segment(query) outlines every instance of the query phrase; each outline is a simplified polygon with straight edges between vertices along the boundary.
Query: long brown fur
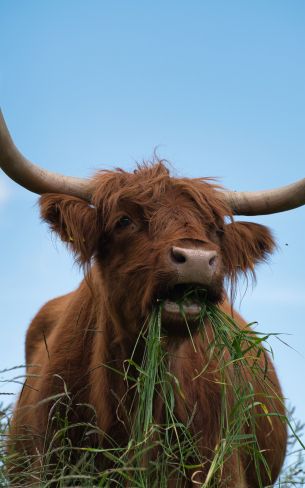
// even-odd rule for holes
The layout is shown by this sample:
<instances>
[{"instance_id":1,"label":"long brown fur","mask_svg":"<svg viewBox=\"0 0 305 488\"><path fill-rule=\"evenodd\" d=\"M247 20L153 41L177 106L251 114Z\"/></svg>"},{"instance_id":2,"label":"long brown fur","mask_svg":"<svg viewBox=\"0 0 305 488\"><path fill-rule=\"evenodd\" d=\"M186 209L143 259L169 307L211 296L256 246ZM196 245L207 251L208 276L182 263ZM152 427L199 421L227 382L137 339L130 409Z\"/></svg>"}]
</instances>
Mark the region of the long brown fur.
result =
<instances>
[{"instance_id":1,"label":"long brown fur","mask_svg":"<svg viewBox=\"0 0 305 488\"><path fill-rule=\"evenodd\" d=\"M99 172L92 180L92 205L78 198L56 194L44 194L40 200L42 218L74 252L76 259L86 270L86 277L77 290L49 302L40 310L28 329L26 342L27 380L16 407L11 428L11 439L17 438L13 448L17 453L44 454L54 433L51 420L54 406L60 395L69 396L70 422L96 422L99 429L105 435L93 435L86 442L93 446L104 445L108 434L123 446L128 442L128 430L118 418L118 408L126 394L126 383L115 370L123 371L125 360L129 358L142 325L149 315L158 296L175 279L167 258L172 246L181 244L185 246L217 250L220 260L219 271L210 291L218 303L230 315L232 308L225 299L224 282L226 276L234 286L240 274L254 273L254 266L267 258L274 248L273 238L265 226L244 222L234 222L230 211L219 196L219 187L208 179L172 178L163 162L139 166L133 174L120 170ZM191 430L200 436L200 448L207 461L201 472L206 475L213 451L219 441L221 396L217 359L210 361L208 346L196 332L193 337L197 353L189 338L168 341L168 348L172 358L172 372L178 378L183 395L176 395L176 415L183 422L187 422L189 412L193 412ZM274 483L282 466L286 445L286 427L279 417L260 416L257 421L257 438L271 472L271 479L262 465L261 476L264 486ZM270 358L266 355L258 360L263 370L268 361L267 375L251 375L250 369L246 373L253 386L258 401L263 401L269 413L285 414L280 386ZM251 455L236 451L224 466L221 486L250 488L259 486ZM119 225L121 216L128 216L132 223L125 228ZM77 445L81 443L77 429L71 436L71 443ZM238 314L234 313L235 319L243 329L246 324ZM205 332L207 337L212 335L211 327L207 322ZM197 375L206 364L206 371L201 375Z\"/></svg>"}]
</instances>

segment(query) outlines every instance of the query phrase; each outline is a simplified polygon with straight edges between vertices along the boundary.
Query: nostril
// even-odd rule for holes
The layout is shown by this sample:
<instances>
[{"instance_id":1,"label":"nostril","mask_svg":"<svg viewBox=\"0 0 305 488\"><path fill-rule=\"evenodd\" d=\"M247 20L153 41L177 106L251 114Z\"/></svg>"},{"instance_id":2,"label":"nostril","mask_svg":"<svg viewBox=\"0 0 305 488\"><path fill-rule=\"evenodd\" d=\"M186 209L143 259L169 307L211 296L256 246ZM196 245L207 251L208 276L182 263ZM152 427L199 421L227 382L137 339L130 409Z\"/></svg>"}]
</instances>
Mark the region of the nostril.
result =
<instances>
[{"instance_id":1,"label":"nostril","mask_svg":"<svg viewBox=\"0 0 305 488\"><path fill-rule=\"evenodd\" d=\"M210 258L209 262L209 266L212 267L214 267L216 264L217 256L212 256L214 257Z\"/></svg>"},{"instance_id":2,"label":"nostril","mask_svg":"<svg viewBox=\"0 0 305 488\"><path fill-rule=\"evenodd\" d=\"M173 262L178 263L185 263L186 261L186 256L180 251L176 248L172 248L171 251L171 258Z\"/></svg>"}]
</instances>

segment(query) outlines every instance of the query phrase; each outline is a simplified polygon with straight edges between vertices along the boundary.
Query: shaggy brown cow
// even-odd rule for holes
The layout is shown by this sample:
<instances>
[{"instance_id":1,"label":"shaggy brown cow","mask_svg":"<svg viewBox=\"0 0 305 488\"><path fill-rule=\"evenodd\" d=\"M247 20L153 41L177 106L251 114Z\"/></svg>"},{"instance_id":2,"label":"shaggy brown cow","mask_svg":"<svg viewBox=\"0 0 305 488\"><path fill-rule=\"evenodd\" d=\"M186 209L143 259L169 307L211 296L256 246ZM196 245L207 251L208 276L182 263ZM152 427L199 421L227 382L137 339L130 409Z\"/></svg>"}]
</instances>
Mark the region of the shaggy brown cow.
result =
<instances>
[{"instance_id":1,"label":"shaggy brown cow","mask_svg":"<svg viewBox=\"0 0 305 488\"><path fill-rule=\"evenodd\" d=\"M20 455L25 452L36 457L35 470L54 435L54 427L50 420L59 398L63 396L69 398L68 419L71 424L79 423L69 434L71 445L105 446L110 438L123 447L128 441L128 421L119 410L128 400L126 381L117 373L124 370L124 363L131 355L140 330L159 298L163 300L162 324L168 335L166 347L171 356L171 372L176 378L184 395L175 393L175 413L180 422L187 424L197 438L203 461L198 473L192 471L189 478L189 487L206 478L216 446L220 442L221 389L218 357L210 358L209 340L214 337L211 325L207 320L204 327L205 342L196 327L198 305L195 299L183 308L192 326L193 342L183 332L183 320L175 303L187 286L205 287L210 302L233 314L242 331L246 324L227 302L223 281L228 278L234 287L239 274L254 273L255 264L265 260L274 248L273 236L266 227L254 223L233 221L233 213L254 214L267 213L295 207L304 203L304 193L290 201L291 187L268 193L241 195L224 192L207 179L173 178L162 162L140 166L132 174L121 170L100 172L88 182L49 174L27 162L14 147L2 118L0 136L0 164L10 176L31 190L41 194L40 205L42 217L70 248L87 274L77 290L49 302L43 306L29 327L26 340L27 379L16 406L11 427L12 449ZM250 449L235 449L224 463L216 486L250 488L274 483L282 466L286 447L286 426L282 418L285 413L279 383L268 354L256 357L252 350L246 354L249 366L243 373L255 392L256 437L267 466L259 465L261 485ZM92 434L84 440L80 424L93 422L92 406L99 431L104 435ZM233 408L233 397L228 392L228 409ZM250 366L255 361L259 363L256 375ZM225 374L229 377L234 366L231 361ZM268 415L260 415L261 404ZM169 478L168 486L175 486ZM141 346L136 353L141 356Z\"/></svg>"}]
</instances>

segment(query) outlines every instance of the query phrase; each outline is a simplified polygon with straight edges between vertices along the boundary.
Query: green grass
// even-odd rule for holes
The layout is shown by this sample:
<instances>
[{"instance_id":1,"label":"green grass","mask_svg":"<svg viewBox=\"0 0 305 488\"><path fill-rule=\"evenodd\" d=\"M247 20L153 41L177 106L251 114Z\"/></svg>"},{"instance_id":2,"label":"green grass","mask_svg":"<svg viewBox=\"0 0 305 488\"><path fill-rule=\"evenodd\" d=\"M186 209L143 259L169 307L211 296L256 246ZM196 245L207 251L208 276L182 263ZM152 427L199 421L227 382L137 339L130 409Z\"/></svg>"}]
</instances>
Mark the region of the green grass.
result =
<instances>
[{"instance_id":1,"label":"green grass","mask_svg":"<svg viewBox=\"0 0 305 488\"><path fill-rule=\"evenodd\" d=\"M118 446L114 440L106 436L107 447L74 447L69 440L69 432L77 427L81 428L82 436L98 433L96 424L70 424L69 418L73 403L67 391L55 399L49 418L50 426L56 425L56 431L42 459L35 456L14 457L5 452L5 438L10 415L8 410L4 410L1 423L0 470L0 486L8 486L7 469L14 462L19 464L19 486L30 486L36 480L38 486L90 486L110 487L114 486L147 487L166 487L168 478L176 481L178 486L182 486L184 481L200 472L207 459L202 459L198 447L199 437L191 434L192 415L184 425L175 417L175 398L183 399L184 393L178 380L171 372L172 357L167 351L166 343L168 339L163 331L161 318L163 305L161 301L153 311L149 320L142 329L132 355L125 363L124 380L128 388L129 401L126 413L131 434L126 446ZM202 302L199 323L200 340L205 341L210 360L217 358L219 367L217 372L221 391L220 439L215 447L209 467L199 485L205 488L216 488L223 473L223 467L237 449L247 450L255 462L258 478L262 469L269 471L264 455L259 448L256 436L256 416L270 417L276 414L268 412L262 399L255 399L252 383L246 373L250 368L252 377L265 378L267 373L267 362L257 360L264 357L268 334L255 334L249 326L241 331L232 318L213 305L206 302L202 294L196 297ZM291 428L290 440L293 460L287 464L276 486L281 487L303 486L305 477L304 466L304 450L300 440L304 427L298 423L294 428L291 419L283 418ZM213 341L206 336L204 323L207 318L213 327ZM136 361L136 349L141 340L144 344L144 353L140 361ZM204 375L208 365L204 364L198 375ZM233 407L229 407L228 396L233 394ZM179 308L183 316L183 299ZM184 316L190 336L190 329ZM196 348L193 342L194 355Z\"/></svg>"}]
</instances>

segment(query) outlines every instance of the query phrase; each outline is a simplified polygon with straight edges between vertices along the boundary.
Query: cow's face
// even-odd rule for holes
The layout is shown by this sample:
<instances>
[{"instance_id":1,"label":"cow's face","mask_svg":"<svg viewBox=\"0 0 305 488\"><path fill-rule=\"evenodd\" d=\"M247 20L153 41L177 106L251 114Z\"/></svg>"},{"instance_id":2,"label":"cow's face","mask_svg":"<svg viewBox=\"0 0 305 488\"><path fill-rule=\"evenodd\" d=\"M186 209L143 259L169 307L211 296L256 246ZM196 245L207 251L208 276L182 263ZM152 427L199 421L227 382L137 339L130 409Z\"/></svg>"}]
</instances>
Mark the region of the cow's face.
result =
<instances>
[{"instance_id":1,"label":"cow's face","mask_svg":"<svg viewBox=\"0 0 305 488\"><path fill-rule=\"evenodd\" d=\"M218 304L223 299L225 276L234 283L239 272L253 271L255 264L264 259L273 250L273 241L268 229L257 224L241 222L224 221L231 214L223 203L215 186L205 180L171 178L166 168L161 163L151 166L145 166L131 174L120 171L100 173L93 181L94 191L92 205L76 198L59 195L46 195L41 198L42 215L73 249L81 263L87 263L94 259L100 271L110 310L119 320L121 324L141 324L157 300L163 300L163 319L171 331L183 321L177 303L187 290L188 298L183 306L184 311L190 323L195 323L199 310L197 299L199 294L205 294L210 301Z\"/></svg>"}]
</instances>

